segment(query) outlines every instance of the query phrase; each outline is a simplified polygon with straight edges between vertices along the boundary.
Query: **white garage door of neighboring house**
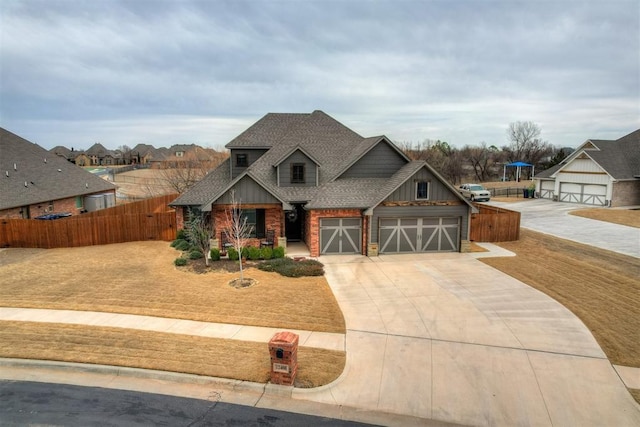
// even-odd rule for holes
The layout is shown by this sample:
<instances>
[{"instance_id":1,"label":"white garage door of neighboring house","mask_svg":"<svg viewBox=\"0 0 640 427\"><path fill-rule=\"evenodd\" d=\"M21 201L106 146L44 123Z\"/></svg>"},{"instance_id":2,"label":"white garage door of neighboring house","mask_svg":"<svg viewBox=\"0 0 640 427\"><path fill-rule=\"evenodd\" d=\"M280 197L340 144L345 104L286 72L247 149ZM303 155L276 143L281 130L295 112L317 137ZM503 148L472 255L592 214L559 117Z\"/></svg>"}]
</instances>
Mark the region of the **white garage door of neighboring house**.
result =
<instances>
[{"instance_id":1,"label":"white garage door of neighboring house","mask_svg":"<svg viewBox=\"0 0 640 427\"><path fill-rule=\"evenodd\" d=\"M322 218L320 221L320 254L361 254L362 233L361 218Z\"/></svg>"},{"instance_id":2,"label":"white garage door of neighboring house","mask_svg":"<svg viewBox=\"0 0 640 427\"><path fill-rule=\"evenodd\" d=\"M555 181L541 180L541 188L539 197L541 198L548 199L553 199L554 193Z\"/></svg>"},{"instance_id":3,"label":"white garage door of neighboring house","mask_svg":"<svg viewBox=\"0 0 640 427\"><path fill-rule=\"evenodd\" d=\"M559 201L566 202L589 204L602 206L606 204L606 191L607 187L604 185L589 184L573 183L561 183L560 188Z\"/></svg>"},{"instance_id":4,"label":"white garage door of neighboring house","mask_svg":"<svg viewBox=\"0 0 640 427\"><path fill-rule=\"evenodd\" d=\"M448 218L381 218L379 222L379 253L420 252L453 252L458 250L460 222L458 218Z\"/></svg>"}]
</instances>

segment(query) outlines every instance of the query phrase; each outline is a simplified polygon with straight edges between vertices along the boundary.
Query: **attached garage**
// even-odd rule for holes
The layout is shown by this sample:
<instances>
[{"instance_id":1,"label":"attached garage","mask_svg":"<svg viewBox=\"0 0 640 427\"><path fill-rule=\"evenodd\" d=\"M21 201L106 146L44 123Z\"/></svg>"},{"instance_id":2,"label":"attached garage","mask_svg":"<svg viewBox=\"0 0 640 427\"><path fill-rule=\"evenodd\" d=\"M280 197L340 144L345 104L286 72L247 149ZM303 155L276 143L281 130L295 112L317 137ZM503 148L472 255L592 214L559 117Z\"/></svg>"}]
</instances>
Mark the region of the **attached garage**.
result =
<instances>
[{"instance_id":1,"label":"attached garage","mask_svg":"<svg viewBox=\"0 0 640 427\"><path fill-rule=\"evenodd\" d=\"M606 199L607 187L606 185L560 182L559 201L563 202L567 202L587 204L602 206L606 205Z\"/></svg>"},{"instance_id":2,"label":"attached garage","mask_svg":"<svg viewBox=\"0 0 640 427\"><path fill-rule=\"evenodd\" d=\"M460 221L458 217L446 218L379 218L379 253L435 252L458 252L458 244L460 237Z\"/></svg>"},{"instance_id":3,"label":"attached garage","mask_svg":"<svg viewBox=\"0 0 640 427\"><path fill-rule=\"evenodd\" d=\"M362 253L362 223L361 218L320 218L320 252L322 255L335 254L358 254Z\"/></svg>"},{"instance_id":4,"label":"attached garage","mask_svg":"<svg viewBox=\"0 0 640 427\"><path fill-rule=\"evenodd\" d=\"M541 180L540 190L539 197L545 199L553 199L555 187L555 182L551 180Z\"/></svg>"}]
</instances>

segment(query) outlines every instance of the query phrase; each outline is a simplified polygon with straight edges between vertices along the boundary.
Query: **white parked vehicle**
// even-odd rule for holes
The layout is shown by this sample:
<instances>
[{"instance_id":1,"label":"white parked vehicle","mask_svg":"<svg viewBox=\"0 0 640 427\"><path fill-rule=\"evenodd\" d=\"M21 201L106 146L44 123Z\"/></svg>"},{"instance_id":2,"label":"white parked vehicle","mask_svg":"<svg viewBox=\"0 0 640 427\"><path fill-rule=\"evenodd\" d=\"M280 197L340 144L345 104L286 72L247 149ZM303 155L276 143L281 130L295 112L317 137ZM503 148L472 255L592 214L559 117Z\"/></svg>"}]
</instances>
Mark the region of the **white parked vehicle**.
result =
<instances>
[{"instance_id":1,"label":"white parked vehicle","mask_svg":"<svg viewBox=\"0 0 640 427\"><path fill-rule=\"evenodd\" d=\"M471 201L490 201L490 192L481 185L477 184L462 184L459 188L463 196L467 198Z\"/></svg>"}]
</instances>

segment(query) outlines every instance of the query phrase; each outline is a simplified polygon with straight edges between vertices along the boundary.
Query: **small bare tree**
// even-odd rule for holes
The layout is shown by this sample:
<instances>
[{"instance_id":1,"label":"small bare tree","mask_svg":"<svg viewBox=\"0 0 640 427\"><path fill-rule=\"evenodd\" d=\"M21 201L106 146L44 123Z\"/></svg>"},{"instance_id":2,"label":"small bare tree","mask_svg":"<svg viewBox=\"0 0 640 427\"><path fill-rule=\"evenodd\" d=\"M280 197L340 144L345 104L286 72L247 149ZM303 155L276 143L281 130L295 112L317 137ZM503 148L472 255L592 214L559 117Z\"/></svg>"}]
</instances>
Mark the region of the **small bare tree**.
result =
<instances>
[{"instance_id":1,"label":"small bare tree","mask_svg":"<svg viewBox=\"0 0 640 427\"><path fill-rule=\"evenodd\" d=\"M244 280L243 275L242 250L245 246L253 230L253 225L247 223L247 217L243 215L240 200L235 200L235 191L231 189L231 205L225 210L226 222L223 228L224 233L238 254L240 271L240 282Z\"/></svg>"},{"instance_id":2,"label":"small bare tree","mask_svg":"<svg viewBox=\"0 0 640 427\"><path fill-rule=\"evenodd\" d=\"M212 237L212 228L209 220L209 216L202 211L190 209L188 213L188 219L185 224L185 234L190 243L203 253L205 258L205 263L208 267L209 263L210 242Z\"/></svg>"}]
</instances>

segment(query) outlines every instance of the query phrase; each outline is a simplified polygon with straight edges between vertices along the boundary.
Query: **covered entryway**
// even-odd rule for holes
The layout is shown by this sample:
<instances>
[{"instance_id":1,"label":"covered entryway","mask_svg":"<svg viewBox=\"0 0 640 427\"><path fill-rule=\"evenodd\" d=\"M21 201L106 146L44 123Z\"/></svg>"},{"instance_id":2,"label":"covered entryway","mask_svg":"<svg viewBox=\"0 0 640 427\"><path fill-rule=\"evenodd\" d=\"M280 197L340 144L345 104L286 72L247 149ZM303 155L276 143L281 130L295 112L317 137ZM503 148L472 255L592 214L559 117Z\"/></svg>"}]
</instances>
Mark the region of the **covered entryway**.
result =
<instances>
[{"instance_id":1,"label":"covered entryway","mask_svg":"<svg viewBox=\"0 0 640 427\"><path fill-rule=\"evenodd\" d=\"M460 219L455 217L431 218L380 218L379 223L379 253L425 252L457 252L460 233Z\"/></svg>"},{"instance_id":2,"label":"covered entryway","mask_svg":"<svg viewBox=\"0 0 640 427\"><path fill-rule=\"evenodd\" d=\"M578 203L602 206L606 205L606 193L607 187L604 185L591 184L573 183L561 182L560 185L559 201L564 202Z\"/></svg>"},{"instance_id":3,"label":"covered entryway","mask_svg":"<svg viewBox=\"0 0 640 427\"><path fill-rule=\"evenodd\" d=\"M361 254L362 230L362 223L360 218L320 218L320 252L322 255L331 254Z\"/></svg>"}]
</instances>

